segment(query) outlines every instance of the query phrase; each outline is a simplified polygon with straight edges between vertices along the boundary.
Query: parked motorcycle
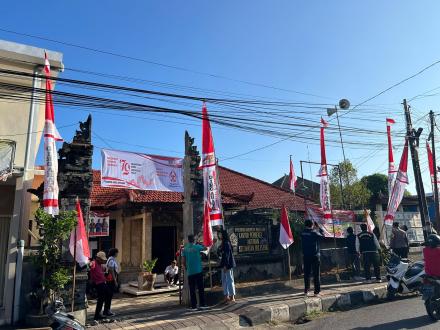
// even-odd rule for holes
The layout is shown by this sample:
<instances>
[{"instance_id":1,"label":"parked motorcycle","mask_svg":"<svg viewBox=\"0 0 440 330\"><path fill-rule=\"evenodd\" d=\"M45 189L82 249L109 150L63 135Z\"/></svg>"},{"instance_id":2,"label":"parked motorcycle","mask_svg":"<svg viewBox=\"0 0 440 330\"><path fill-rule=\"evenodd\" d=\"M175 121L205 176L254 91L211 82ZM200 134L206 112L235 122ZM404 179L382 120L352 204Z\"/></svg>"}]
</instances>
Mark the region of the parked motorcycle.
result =
<instances>
[{"instance_id":1,"label":"parked motorcycle","mask_svg":"<svg viewBox=\"0 0 440 330\"><path fill-rule=\"evenodd\" d=\"M427 275L424 275L423 284L420 291L421 291L427 313L432 320L436 321L440 320L440 277L435 277Z\"/></svg>"},{"instance_id":2,"label":"parked motorcycle","mask_svg":"<svg viewBox=\"0 0 440 330\"><path fill-rule=\"evenodd\" d=\"M424 264L423 260L412 263L410 260L401 258L392 252L387 267L387 278L388 282L387 291L387 295L388 299L393 299L397 293L407 293L414 292L419 290L423 282L422 276L425 275Z\"/></svg>"},{"instance_id":3,"label":"parked motorcycle","mask_svg":"<svg viewBox=\"0 0 440 330\"><path fill-rule=\"evenodd\" d=\"M61 298L55 300L53 304L49 305L46 309L46 312L52 320L51 327L52 329L61 330L85 330L85 327L81 325L79 321L75 319L73 315L66 313L65 307Z\"/></svg>"}]
</instances>

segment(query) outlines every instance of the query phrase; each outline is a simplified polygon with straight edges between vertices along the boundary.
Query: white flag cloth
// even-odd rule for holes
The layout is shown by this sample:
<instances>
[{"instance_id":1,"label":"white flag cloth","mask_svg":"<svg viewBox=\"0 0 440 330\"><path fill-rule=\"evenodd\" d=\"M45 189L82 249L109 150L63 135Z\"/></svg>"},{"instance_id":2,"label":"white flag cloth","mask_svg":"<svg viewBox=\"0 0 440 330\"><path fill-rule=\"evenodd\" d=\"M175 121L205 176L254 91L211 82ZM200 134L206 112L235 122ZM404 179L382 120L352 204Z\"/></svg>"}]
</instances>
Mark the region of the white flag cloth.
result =
<instances>
[{"instance_id":1,"label":"white flag cloth","mask_svg":"<svg viewBox=\"0 0 440 330\"><path fill-rule=\"evenodd\" d=\"M282 209L280 225L280 229L279 242L284 249L287 249L294 241L293 235L291 229L289 222L288 216L287 209L288 208L284 207Z\"/></svg>"},{"instance_id":2,"label":"white flag cloth","mask_svg":"<svg viewBox=\"0 0 440 330\"><path fill-rule=\"evenodd\" d=\"M330 186L328 176L325 145L324 128L328 127L328 123L321 117L320 139L321 159L321 167L318 175L320 178L320 199L321 207L324 213L324 217L325 221L331 221L332 217L331 213L330 190Z\"/></svg>"},{"instance_id":3,"label":"white flag cloth","mask_svg":"<svg viewBox=\"0 0 440 330\"><path fill-rule=\"evenodd\" d=\"M388 158L389 162L388 171L388 197L389 197L388 201L390 200L397 171L394 164L393 150L392 146L391 131L391 125L395 123L394 119L388 118L386 120L387 129L388 149Z\"/></svg>"},{"instance_id":4,"label":"white flag cloth","mask_svg":"<svg viewBox=\"0 0 440 330\"><path fill-rule=\"evenodd\" d=\"M385 224L391 225L394 220L395 214L400 204L404 194L405 189L409 182L407 174L408 152L408 140L406 140L403 151L399 166L399 168L393 188L390 200L389 201L387 209L387 213L385 217Z\"/></svg>"},{"instance_id":5,"label":"white flag cloth","mask_svg":"<svg viewBox=\"0 0 440 330\"><path fill-rule=\"evenodd\" d=\"M44 182L43 203L44 211L53 216L59 213L58 199L59 191L57 179L58 169L58 161L56 145L55 141L61 141L63 140L57 130L54 121L54 110L52 97L51 93L52 89L50 77L50 64L45 53L45 65L44 69L46 77L45 117L44 136L44 155L45 171Z\"/></svg>"},{"instance_id":6,"label":"white flag cloth","mask_svg":"<svg viewBox=\"0 0 440 330\"><path fill-rule=\"evenodd\" d=\"M78 222L76 228L73 229L70 236L69 249L72 256L76 258L76 262L82 267L89 263L90 251L87 237L84 223L83 218L82 212L79 201L77 201L76 204L77 218ZM76 246L76 252L75 249L75 244Z\"/></svg>"}]
</instances>

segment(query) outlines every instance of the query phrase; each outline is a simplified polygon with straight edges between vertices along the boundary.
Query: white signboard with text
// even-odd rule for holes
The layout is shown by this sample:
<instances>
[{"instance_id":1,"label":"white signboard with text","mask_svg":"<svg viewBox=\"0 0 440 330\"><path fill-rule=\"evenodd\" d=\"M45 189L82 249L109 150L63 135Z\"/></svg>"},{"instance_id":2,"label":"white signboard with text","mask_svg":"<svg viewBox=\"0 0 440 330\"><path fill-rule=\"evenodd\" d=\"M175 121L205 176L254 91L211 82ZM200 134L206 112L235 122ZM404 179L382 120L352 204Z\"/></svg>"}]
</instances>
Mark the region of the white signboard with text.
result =
<instances>
[{"instance_id":1,"label":"white signboard with text","mask_svg":"<svg viewBox=\"0 0 440 330\"><path fill-rule=\"evenodd\" d=\"M146 190L183 192L183 179L182 170L183 158L178 158L143 154L130 152L102 149L101 180L101 187L107 187Z\"/></svg>"}]
</instances>

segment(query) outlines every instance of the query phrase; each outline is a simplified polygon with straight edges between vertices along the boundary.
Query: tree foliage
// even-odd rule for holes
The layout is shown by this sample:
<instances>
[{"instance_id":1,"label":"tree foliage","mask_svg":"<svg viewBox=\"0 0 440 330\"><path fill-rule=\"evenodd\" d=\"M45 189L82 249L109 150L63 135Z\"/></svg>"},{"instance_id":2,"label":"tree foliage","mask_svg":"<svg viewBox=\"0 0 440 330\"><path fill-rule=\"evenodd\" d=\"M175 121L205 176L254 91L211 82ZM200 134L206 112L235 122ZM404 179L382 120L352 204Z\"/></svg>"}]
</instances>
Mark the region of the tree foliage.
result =
<instances>
[{"instance_id":1,"label":"tree foliage","mask_svg":"<svg viewBox=\"0 0 440 330\"><path fill-rule=\"evenodd\" d=\"M371 193L373 198L377 199L379 197L380 193L384 194L386 197L388 194L388 178L386 175L379 173L374 173L374 174L366 176L364 176L361 180L366 186Z\"/></svg>"},{"instance_id":2,"label":"tree foliage","mask_svg":"<svg viewBox=\"0 0 440 330\"><path fill-rule=\"evenodd\" d=\"M357 170L349 160L339 163L339 167L334 167L330 172L331 200L333 207L351 209L355 209L364 208L369 202L371 195L371 193L364 182L358 179L357 174ZM342 195L341 192L341 180L342 182Z\"/></svg>"},{"instance_id":3,"label":"tree foliage","mask_svg":"<svg viewBox=\"0 0 440 330\"><path fill-rule=\"evenodd\" d=\"M40 234L38 252L34 260L37 266L40 267L42 276L41 281L41 285L39 298L41 301L41 309L44 301L53 299L66 284L70 281L69 270L62 266L62 244L70 235L77 222L76 211L63 211L55 218L44 212L40 207L35 213L35 217Z\"/></svg>"}]
</instances>

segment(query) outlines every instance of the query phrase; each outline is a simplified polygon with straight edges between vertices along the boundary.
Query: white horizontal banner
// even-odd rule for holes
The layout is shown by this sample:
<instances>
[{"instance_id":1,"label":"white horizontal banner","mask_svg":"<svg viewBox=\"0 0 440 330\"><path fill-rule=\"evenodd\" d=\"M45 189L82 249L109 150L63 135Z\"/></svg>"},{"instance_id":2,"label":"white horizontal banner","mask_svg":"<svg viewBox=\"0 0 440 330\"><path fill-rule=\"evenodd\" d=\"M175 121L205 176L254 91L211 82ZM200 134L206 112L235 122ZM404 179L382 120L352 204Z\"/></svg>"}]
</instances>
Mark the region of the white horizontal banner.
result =
<instances>
[{"instance_id":1,"label":"white horizontal banner","mask_svg":"<svg viewBox=\"0 0 440 330\"><path fill-rule=\"evenodd\" d=\"M183 158L168 157L121 151L102 149L101 180L101 186L106 187L110 187L145 190L166 191L183 192L183 181L182 170Z\"/></svg>"}]
</instances>

